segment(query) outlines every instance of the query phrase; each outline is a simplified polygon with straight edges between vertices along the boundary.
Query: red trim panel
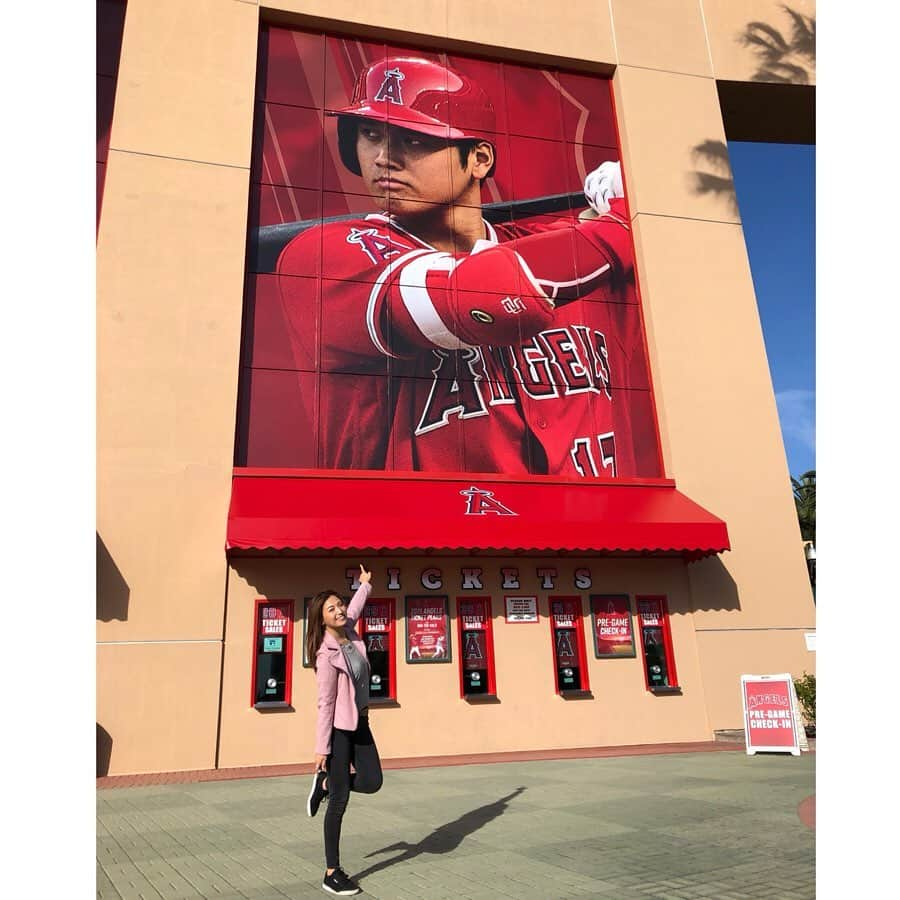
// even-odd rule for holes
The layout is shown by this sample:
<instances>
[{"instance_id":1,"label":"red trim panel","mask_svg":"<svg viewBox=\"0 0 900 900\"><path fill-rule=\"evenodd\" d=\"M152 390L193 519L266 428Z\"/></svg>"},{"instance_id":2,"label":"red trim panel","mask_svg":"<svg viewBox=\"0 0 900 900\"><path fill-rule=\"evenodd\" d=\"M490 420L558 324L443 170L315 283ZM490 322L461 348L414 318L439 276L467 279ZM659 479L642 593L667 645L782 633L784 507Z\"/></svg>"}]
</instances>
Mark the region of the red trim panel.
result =
<instances>
[{"instance_id":1,"label":"red trim panel","mask_svg":"<svg viewBox=\"0 0 900 900\"><path fill-rule=\"evenodd\" d=\"M519 481L501 477L439 478L388 478L357 474L325 477L302 470L236 469L234 473L226 543L228 551L253 550L521 550L559 552L680 554L695 559L731 549L725 523L676 490L670 480L617 482Z\"/></svg>"}]
</instances>

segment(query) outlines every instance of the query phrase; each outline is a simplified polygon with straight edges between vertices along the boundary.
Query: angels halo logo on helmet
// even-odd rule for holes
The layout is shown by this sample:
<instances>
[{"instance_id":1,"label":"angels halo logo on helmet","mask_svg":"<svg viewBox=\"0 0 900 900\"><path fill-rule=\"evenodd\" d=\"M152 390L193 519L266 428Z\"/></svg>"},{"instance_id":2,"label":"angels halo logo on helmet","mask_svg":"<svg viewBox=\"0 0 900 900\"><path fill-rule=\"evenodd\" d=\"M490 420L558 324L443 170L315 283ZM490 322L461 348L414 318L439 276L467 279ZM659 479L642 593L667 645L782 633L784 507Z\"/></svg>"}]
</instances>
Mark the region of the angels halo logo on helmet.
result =
<instances>
[{"instance_id":1,"label":"angels halo logo on helmet","mask_svg":"<svg viewBox=\"0 0 900 900\"><path fill-rule=\"evenodd\" d=\"M359 74L350 105L326 115L338 117L338 145L342 162L353 174L362 175L356 151L356 124L359 119L370 119L450 141L472 139L485 141L494 146L490 136L496 128L495 112L490 100L480 86L469 77L441 64L417 57L391 57L370 65ZM495 168L493 164L486 177L493 175Z\"/></svg>"},{"instance_id":2,"label":"angels halo logo on helmet","mask_svg":"<svg viewBox=\"0 0 900 900\"><path fill-rule=\"evenodd\" d=\"M384 80L373 100L381 102L386 100L397 105L403 105L401 83L405 76L399 68L385 69L384 76Z\"/></svg>"}]
</instances>

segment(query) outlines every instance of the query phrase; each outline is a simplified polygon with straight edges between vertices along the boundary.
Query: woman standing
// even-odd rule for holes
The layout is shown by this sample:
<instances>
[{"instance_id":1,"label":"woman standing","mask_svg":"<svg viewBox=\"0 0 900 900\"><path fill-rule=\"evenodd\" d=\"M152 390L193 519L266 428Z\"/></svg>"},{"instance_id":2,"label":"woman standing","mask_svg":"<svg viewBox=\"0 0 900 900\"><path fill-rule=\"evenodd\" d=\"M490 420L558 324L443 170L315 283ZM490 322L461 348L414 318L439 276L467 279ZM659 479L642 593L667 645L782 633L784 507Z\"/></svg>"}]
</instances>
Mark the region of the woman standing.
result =
<instances>
[{"instance_id":1,"label":"woman standing","mask_svg":"<svg viewBox=\"0 0 900 900\"><path fill-rule=\"evenodd\" d=\"M355 895L361 889L341 870L339 849L341 826L350 791L375 794L382 786L382 771L377 749L369 727L368 715L370 670L365 647L355 628L371 590L371 573L360 564L359 587L348 606L334 590L324 590L314 597L309 609L309 627L306 644L307 658L314 661L318 691L318 708L315 750L315 773L307 804L308 815L314 817L324 798L328 800L324 823L326 870L322 885L324 891L343 896ZM349 773L352 762L355 774Z\"/></svg>"}]
</instances>

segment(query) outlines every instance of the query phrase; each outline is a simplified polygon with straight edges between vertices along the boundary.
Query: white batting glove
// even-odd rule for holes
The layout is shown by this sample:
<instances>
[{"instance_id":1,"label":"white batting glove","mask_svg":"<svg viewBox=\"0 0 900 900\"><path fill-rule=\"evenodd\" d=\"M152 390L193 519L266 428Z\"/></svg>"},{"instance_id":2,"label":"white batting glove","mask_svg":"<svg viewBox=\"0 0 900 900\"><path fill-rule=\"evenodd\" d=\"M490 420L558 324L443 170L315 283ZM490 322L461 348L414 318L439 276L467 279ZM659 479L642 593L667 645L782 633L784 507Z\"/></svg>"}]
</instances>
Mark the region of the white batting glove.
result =
<instances>
[{"instance_id":1,"label":"white batting glove","mask_svg":"<svg viewBox=\"0 0 900 900\"><path fill-rule=\"evenodd\" d=\"M611 199L624 197L620 163L608 160L587 175L584 186L584 194L591 208L600 216L609 210Z\"/></svg>"}]
</instances>

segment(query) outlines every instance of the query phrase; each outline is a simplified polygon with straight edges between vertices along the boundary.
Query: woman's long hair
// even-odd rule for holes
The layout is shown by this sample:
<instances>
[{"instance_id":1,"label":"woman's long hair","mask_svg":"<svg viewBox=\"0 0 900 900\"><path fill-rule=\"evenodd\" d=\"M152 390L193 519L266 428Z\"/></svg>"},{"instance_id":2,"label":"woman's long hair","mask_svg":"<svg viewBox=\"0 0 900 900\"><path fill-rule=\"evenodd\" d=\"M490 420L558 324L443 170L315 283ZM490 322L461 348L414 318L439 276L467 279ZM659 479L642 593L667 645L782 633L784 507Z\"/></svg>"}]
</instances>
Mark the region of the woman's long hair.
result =
<instances>
[{"instance_id":1,"label":"woman's long hair","mask_svg":"<svg viewBox=\"0 0 900 900\"><path fill-rule=\"evenodd\" d=\"M329 589L320 592L314 596L309 606L307 616L306 657L316 671L316 655L325 634L325 626L323 616L323 607L330 596L340 597L337 591Z\"/></svg>"}]
</instances>

